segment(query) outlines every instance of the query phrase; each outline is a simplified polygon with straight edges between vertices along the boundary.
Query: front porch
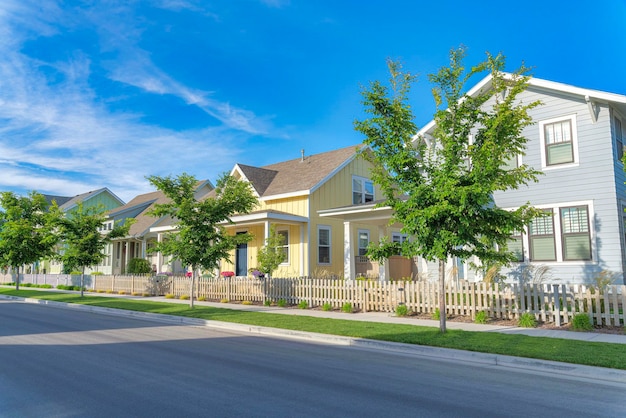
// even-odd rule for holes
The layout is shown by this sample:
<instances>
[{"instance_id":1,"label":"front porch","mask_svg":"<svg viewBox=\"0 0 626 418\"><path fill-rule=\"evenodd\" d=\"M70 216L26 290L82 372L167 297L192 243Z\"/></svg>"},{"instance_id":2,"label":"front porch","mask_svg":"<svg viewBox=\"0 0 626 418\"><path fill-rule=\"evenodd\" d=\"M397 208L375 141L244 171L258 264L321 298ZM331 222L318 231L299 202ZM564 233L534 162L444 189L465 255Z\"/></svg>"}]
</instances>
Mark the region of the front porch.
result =
<instances>
[{"instance_id":1,"label":"front porch","mask_svg":"<svg viewBox=\"0 0 626 418\"><path fill-rule=\"evenodd\" d=\"M399 256L392 256L387 261L389 272L389 278L394 280L407 279L411 279L415 276L413 272L416 268L415 264L411 258ZM375 279L380 279L380 274L381 266L378 262L370 260L367 256L355 256L355 277L363 277Z\"/></svg>"}]
</instances>

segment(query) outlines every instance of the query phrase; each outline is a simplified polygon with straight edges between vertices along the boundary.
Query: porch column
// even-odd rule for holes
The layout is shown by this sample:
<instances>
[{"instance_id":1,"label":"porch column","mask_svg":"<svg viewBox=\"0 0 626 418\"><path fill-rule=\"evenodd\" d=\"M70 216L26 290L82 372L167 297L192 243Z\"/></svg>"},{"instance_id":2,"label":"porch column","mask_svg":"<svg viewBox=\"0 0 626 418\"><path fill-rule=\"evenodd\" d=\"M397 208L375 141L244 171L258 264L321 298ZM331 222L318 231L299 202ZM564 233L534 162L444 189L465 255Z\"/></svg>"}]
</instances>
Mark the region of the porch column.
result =
<instances>
[{"instance_id":1,"label":"porch column","mask_svg":"<svg viewBox=\"0 0 626 418\"><path fill-rule=\"evenodd\" d=\"M389 266L389 259L379 262L379 281L384 282L390 279ZM382 237L386 236L387 230L386 226L382 225L378 225L378 231L379 241Z\"/></svg>"},{"instance_id":2,"label":"porch column","mask_svg":"<svg viewBox=\"0 0 626 418\"><path fill-rule=\"evenodd\" d=\"M161 251L160 251L158 252L157 253L157 273L159 273L163 272L162 268L163 264L163 257ZM157 242L160 243L161 243L163 239L162 237L162 233L158 233L157 236Z\"/></svg>"},{"instance_id":3,"label":"porch column","mask_svg":"<svg viewBox=\"0 0 626 418\"><path fill-rule=\"evenodd\" d=\"M301 223L299 227L300 233L300 276L303 277L305 276L305 263L304 234L304 227Z\"/></svg>"},{"instance_id":4,"label":"porch column","mask_svg":"<svg viewBox=\"0 0 626 418\"><path fill-rule=\"evenodd\" d=\"M147 255L147 242L145 238L141 241L141 258L145 259Z\"/></svg>"},{"instance_id":5,"label":"porch column","mask_svg":"<svg viewBox=\"0 0 626 418\"><path fill-rule=\"evenodd\" d=\"M270 223L269 221L265 221L264 226L265 224L264 239L263 245L265 245L266 242L267 244L267 241L270 235Z\"/></svg>"},{"instance_id":6,"label":"porch column","mask_svg":"<svg viewBox=\"0 0 626 418\"><path fill-rule=\"evenodd\" d=\"M123 271L123 273L126 274L127 272L127 266L130 261L131 257L130 246L131 248L131 240L127 240L126 242L125 255L125 262L123 266L122 265Z\"/></svg>"},{"instance_id":7,"label":"porch column","mask_svg":"<svg viewBox=\"0 0 626 418\"><path fill-rule=\"evenodd\" d=\"M352 243L352 230L350 222L346 221L344 224L344 280L351 280L355 279L355 257L353 256Z\"/></svg>"}]
</instances>

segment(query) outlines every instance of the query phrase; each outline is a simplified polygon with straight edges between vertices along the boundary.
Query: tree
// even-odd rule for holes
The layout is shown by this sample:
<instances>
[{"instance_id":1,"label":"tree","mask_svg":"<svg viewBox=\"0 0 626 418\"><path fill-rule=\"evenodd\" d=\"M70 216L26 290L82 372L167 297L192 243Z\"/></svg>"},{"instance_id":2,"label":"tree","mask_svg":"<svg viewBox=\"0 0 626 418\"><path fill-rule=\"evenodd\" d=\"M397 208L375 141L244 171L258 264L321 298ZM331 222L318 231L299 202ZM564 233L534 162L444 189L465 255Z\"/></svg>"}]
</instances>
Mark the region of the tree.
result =
<instances>
[{"instance_id":1,"label":"tree","mask_svg":"<svg viewBox=\"0 0 626 418\"><path fill-rule=\"evenodd\" d=\"M259 251L257 258L259 266L258 267L259 271L271 277L272 273L276 270L281 263L285 261L286 257L284 249L285 237L277 233L274 224L270 228L270 232L265 244Z\"/></svg>"},{"instance_id":2,"label":"tree","mask_svg":"<svg viewBox=\"0 0 626 418\"><path fill-rule=\"evenodd\" d=\"M533 123L527 111L540 103L521 103L517 97L527 88L528 69L523 66L512 74L503 73L505 58L501 55L493 56L488 53L485 61L467 71L462 65L465 49L459 48L450 52L450 65L429 76L437 109L434 117L435 127L431 138L416 138L416 129L407 96L416 77L403 71L400 63L389 61L391 91L379 82L373 82L368 90L363 91L365 110L372 118L355 122L355 129L364 134L372 152L361 154L373 163L372 179L381 186L385 200L381 205L390 206L394 212L391 222L402 223L402 231L412 238L402 244L392 243L386 239L372 246L369 253L373 258L384 259L400 251L405 256L420 255L430 261L439 261L439 307L441 332L446 332L445 285L445 262L450 256L465 259L476 255L482 262L507 264L515 259L507 249L507 242L514 231L520 230L539 213L527 204L513 211L498 208L492 197L494 192L515 189L537 179L538 172L527 166L508 169L505 163L509 158L525 153L526 140L522 135L523 128ZM467 79L484 72L490 72L492 89L471 95L463 93Z\"/></svg>"},{"instance_id":3,"label":"tree","mask_svg":"<svg viewBox=\"0 0 626 418\"><path fill-rule=\"evenodd\" d=\"M4 209L0 214L0 263L11 267L17 273L16 284L16 289L19 290L20 274L21 267L55 255L55 246L58 242L59 237L56 231L56 223L60 215L60 211L56 203L49 205L44 196L32 190L27 197L20 197L11 192L0 192L0 205Z\"/></svg>"},{"instance_id":4,"label":"tree","mask_svg":"<svg viewBox=\"0 0 626 418\"><path fill-rule=\"evenodd\" d=\"M155 205L150 215L157 217L169 216L174 220L176 230L168 235L168 239L158 243L151 250L173 256L192 269L192 279L190 285L190 308L194 306L194 288L198 268L216 269L221 259L229 259L229 253L240 244L250 241L252 237L250 234L228 234L224 225L232 222L230 218L234 215L248 213L256 206L257 201L248 183L240 181L229 175L223 175L218 179L214 195L198 201L194 195L197 180L191 175L184 173L175 178L152 176L148 177L149 181L169 198L172 202Z\"/></svg>"},{"instance_id":5,"label":"tree","mask_svg":"<svg viewBox=\"0 0 626 418\"><path fill-rule=\"evenodd\" d=\"M127 235L134 219L128 219L123 223L116 223L111 231L103 234L100 230L106 219L104 207L86 207L79 201L76 208L68 212L58 220L60 234L64 247L60 258L64 265L72 269L78 268L81 272L80 286L81 298L84 294L84 278L85 268L97 265L107 256L103 251L106 245L113 239Z\"/></svg>"}]
</instances>

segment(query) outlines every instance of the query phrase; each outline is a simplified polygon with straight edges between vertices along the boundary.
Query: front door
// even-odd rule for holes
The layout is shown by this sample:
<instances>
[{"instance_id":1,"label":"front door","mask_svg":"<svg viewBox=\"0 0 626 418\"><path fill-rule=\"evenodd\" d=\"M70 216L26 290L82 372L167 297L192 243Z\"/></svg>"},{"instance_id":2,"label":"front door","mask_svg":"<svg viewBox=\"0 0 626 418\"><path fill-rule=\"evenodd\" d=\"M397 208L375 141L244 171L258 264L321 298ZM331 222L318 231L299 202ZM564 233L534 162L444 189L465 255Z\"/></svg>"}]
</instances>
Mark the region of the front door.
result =
<instances>
[{"instance_id":1,"label":"front door","mask_svg":"<svg viewBox=\"0 0 626 418\"><path fill-rule=\"evenodd\" d=\"M247 263L247 243L243 243L237 245L235 257L235 276L247 276L248 272ZM236 234L243 234L246 232L239 232Z\"/></svg>"}]
</instances>

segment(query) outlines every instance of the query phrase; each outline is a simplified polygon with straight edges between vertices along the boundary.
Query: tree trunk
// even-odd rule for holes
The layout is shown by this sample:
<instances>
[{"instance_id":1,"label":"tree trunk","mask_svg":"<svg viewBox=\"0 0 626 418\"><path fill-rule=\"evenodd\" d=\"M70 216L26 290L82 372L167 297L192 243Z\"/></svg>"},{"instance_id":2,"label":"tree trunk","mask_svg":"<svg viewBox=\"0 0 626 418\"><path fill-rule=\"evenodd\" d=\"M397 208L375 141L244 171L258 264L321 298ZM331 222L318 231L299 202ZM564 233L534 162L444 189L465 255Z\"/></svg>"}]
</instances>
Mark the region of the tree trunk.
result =
<instances>
[{"instance_id":1,"label":"tree trunk","mask_svg":"<svg viewBox=\"0 0 626 418\"><path fill-rule=\"evenodd\" d=\"M446 333L446 311L445 288L445 260L439 260L439 309L440 329L441 333Z\"/></svg>"},{"instance_id":2,"label":"tree trunk","mask_svg":"<svg viewBox=\"0 0 626 418\"><path fill-rule=\"evenodd\" d=\"M16 269L17 273L16 278L16 290L19 290L20 278L20 269L18 266Z\"/></svg>"},{"instance_id":3,"label":"tree trunk","mask_svg":"<svg viewBox=\"0 0 626 418\"><path fill-rule=\"evenodd\" d=\"M190 308L193 309L194 307L194 291L196 275L196 271L194 267L192 271L192 272L190 288Z\"/></svg>"},{"instance_id":4,"label":"tree trunk","mask_svg":"<svg viewBox=\"0 0 626 418\"><path fill-rule=\"evenodd\" d=\"M80 296L81 298L84 297L84 290L83 292L84 284L84 275L85 267L82 267L81 273L80 284Z\"/></svg>"}]
</instances>

